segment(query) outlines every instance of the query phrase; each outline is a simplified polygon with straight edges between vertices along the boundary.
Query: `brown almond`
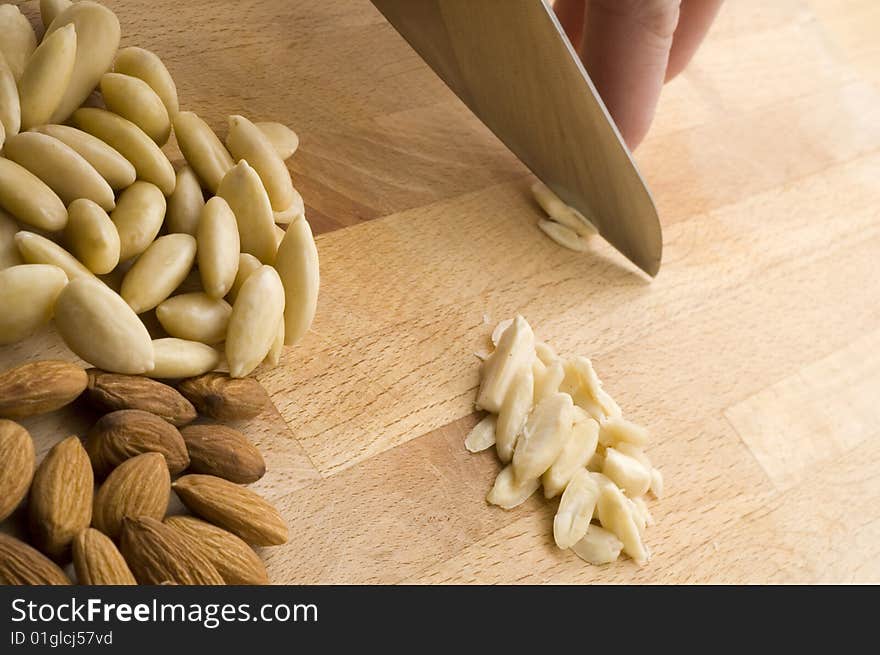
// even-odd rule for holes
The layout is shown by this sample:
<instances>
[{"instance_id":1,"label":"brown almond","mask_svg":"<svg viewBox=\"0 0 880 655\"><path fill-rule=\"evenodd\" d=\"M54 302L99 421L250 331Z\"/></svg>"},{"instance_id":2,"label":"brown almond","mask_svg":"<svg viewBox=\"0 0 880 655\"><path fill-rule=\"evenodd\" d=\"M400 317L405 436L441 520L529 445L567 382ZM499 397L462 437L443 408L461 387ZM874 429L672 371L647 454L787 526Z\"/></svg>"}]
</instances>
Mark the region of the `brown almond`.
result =
<instances>
[{"instance_id":1,"label":"brown almond","mask_svg":"<svg viewBox=\"0 0 880 655\"><path fill-rule=\"evenodd\" d=\"M88 386L86 396L98 409L107 412L126 409L137 409L152 413L178 427L189 423L196 418L197 414L191 402L186 399L173 387L151 379L143 377L110 373L97 369L88 369Z\"/></svg>"},{"instance_id":2,"label":"brown almond","mask_svg":"<svg viewBox=\"0 0 880 655\"><path fill-rule=\"evenodd\" d=\"M75 535L87 528L91 522L94 490L94 476L89 458L78 437L70 436L57 444L50 450L37 469L32 483L28 507L31 537L36 546L53 559L60 559L66 554Z\"/></svg>"},{"instance_id":3,"label":"brown almond","mask_svg":"<svg viewBox=\"0 0 880 655\"><path fill-rule=\"evenodd\" d=\"M185 505L195 514L208 521L233 533L251 545L260 546L280 545L288 540L288 527L276 508L262 497L249 489L215 476L196 474L191 474L179 478L172 487Z\"/></svg>"},{"instance_id":4,"label":"brown almond","mask_svg":"<svg viewBox=\"0 0 880 655\"><path fill-rule=\"evenodd\" d=\"M180 393L194 405L202 415L225 421L251 419L260 414L269 402L269 395L261 384L254 378L232 378L226 373L208 373L203 375L182 381L178 386Z\"/></svg>"},{"instance_id":5,"label":"brown almond","mask_svg":"<svg viewBox=\"0 0 880 655\"><path fill-rule=\"evenodd\" d=\"M72 545L73 561L78 583L82 585L133 585L138 584L125 560L111 539L99 531L91 528L82 531L74 538Z\"/></svg>"},{"instance_id":6,"label":"brown almond","mask_svg":"<svg viewBox=\"0 0 880 655\"><path fill-rule=\"evenodd\" d=\"M28 431L17 423L8 420L0 419L0 476L0 521L6 519L18 506L27 494L35 471L35 453L33 441Z\"/></svg>"},{"instance_id":7,"label":"brown almond","mask_svg":"<svg viewBox=\"0 0 880 655\"><path fill-rule=\"evenodd\" d=\"M161 520L164 516L167 509L170 493L170 476L164 457L159 453L146 453L134 457L125 461L113 470L98 490L95 496L93 512L93 526L111 538L116 538L120 533L123 519L127 517L133 518L146 517Z\"/></svg>"},{"instance_id":8,"label":"brown almond","mask_svg":"<svg viewBox=\"0 0 880 655\"><path fill-rule=\"evenodd\" d=\"M157 452L164 456L171 475L175 475L186 469L190 461L186 446L180 432L175 426L155 415L145 411L132 409L115 411L105 415L91 428L86 441L86 448L96 474L102 477L124 461L141 454L149 452Z\"/></svg>"},{"instance_id":9,"label":"brown almond","mask_svg":"<svg viewBox=\"0 0 880 655\"><path fill-rule=\"evenodd\" d=\"M191 548L205 556L215 567L227 585L262 585L269 584L269 577L263 562L254 550L238 537L223 529L191 516L172 516L165 519L165 523L190 539Z\"/></svg>"},{"instance_id":10,"label":"brown almond","mask_svg":"<svg viewBox=\"0 0 880 655\"><path fill-rule=\"evenodd\" d=\"M0 533L0 584L11 585L70 585L71 583L60 567L34 548L24 542L4 533Z\"/></svg>"},{"instance_id":11,"label":"brown almond","mask_svg":"<svg viewBox=\"0 0 880 655\"><path fill-rule=\"evenodd\" d=\"M16 419L54 411L72 402L83 392L87 384L87 375L81 367L71 363L57 360L44 360L24 364L0 373L0 417Z\"/></svg>"},{"instance_id":12,"label":"brown almond","mask_svg":"<svg viewBox=\"0 0 880 655\"><path fill-rule=\"evenodd\" d=\"M229 427L220 425L192 425L182 428L180 433L189 453L190 467L193 472L217 476L236 483L245 484L257 481L265 474L266 468L265 463L258 449L239 431Z\"/></svg>"},{"instance_id":13,"label":"brown almond","mask_svg":"<svg viewBox=\"0 0 880 655\"><path fill-rule=\"evenodd\" d=\"M162 584L168 582L185 585L223 585L224 581L215 567L205 556L192 548L188 537L160 521L146 517L124 519L121 536L121 551L138 581L142 584Z\"/></svg>"}]
</instances>

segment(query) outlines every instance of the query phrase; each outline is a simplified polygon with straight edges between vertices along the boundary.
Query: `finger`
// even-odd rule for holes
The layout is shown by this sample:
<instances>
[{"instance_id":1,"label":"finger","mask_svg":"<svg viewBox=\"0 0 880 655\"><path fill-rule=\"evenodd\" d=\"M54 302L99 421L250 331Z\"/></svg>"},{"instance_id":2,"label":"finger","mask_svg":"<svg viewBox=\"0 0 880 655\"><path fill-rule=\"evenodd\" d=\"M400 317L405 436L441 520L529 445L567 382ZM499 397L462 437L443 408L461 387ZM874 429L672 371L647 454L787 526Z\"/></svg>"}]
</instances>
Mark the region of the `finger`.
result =
<instances>
[{"instance_id":1,"label":"finger","mask_svg":"<svg viewBox=\"0 0 880 655\"><path fill-rule=\"evenodd\" d=\"M673 38L665 79L669 81L679 74L688 64L704 39L722 4L723 0L682 0L680 10L680 16Z\"/></svg>"},{"instance_id":2,"label":"finger","mask_svg":"<svg viewBox=\"0 0 880 655\"><path fill-rule=\"evenodd\" d=\"M585 66L628 146L633 149L644 139L653 118L664 81L674 32L678 21L679 0L589 0L581 55Z\"/></svg>"},{"instance_id":3,"label":"finger","mask_svg":"<svg viewBox=\"0 0 880 655\"><path fill-rule=\"evenodd\" d=\"M583 34L586 3L586 0L557 0L553 6L554 11L559 21L566 33L574 49L579 52Z\"/></svg>"}]
</instances>

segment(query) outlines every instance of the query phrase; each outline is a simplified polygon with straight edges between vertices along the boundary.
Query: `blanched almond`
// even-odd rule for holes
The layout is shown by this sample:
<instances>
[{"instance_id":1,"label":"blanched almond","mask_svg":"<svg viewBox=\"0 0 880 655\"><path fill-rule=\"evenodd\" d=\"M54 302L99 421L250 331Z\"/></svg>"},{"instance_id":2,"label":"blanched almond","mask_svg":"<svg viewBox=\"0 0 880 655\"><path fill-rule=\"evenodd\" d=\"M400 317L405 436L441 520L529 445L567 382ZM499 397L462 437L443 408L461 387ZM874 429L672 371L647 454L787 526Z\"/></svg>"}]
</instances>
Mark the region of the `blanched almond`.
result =
<instances>
[{"instance_id":1,"label":"blanched almond","mask_svg":"<svg viewBox=\"0 0 880 655\"><path fill-rule=\"evenodd\" d=\"M15 241L24 260L29 264L44 264L56 266L63 270L68 279L72 280L79 277L94 278L93 274L71 254L54 242L40 235L25 231L20 231L15 236Z\"/></svg>"},{"instance_id":2,"label":"blanched almond","mask_svg":"<svg viewBox=\"0 0 880 655\"><path fill-rule=\"evenodd\" d=\"M476 424L469 433L465 441L465 446L468 451L473 453L480 452L489 448L496 444L496 416L492 414L488 414Z\"/></svg>"},{"instance_id":3,"label":"blanched almond","mask_svg":"<svg viewBox=\"0 0 880 655\"><path fill-rule=\"evenodd\" d=\"M65 125L48 124L36 127L32 130L55 138L64 143L75 151L84 159L102 176L112 189L117 190L123 189L133 184L136 178L135 167L124 157L120 153L100 139L76 128Z\"/></svg>"},{"instance_id":4,"label":"blanched almond","mask_svg":"<svg viewBox=\"0 0 880 655\"><path fill-rule=\"evenodd\" d=\"M645 564L650 556L643 543L633 515L632 508L628 500L615 484L602 485L597 506L598 516L602 526L611 532L622 542L624 552L630 556L637 564Z\"/></svg>"},{"instance_id":5,"label":"blanched almond","mask_svg":"<svg viewBox=\"0 0 880 655\"><path fill-rule=\"evenodd\" d=\"M289 224L300 218L305 218L305 208L303 198L295 188L294 190L294 200L288 208L282 211L273 212L274 220L276 224L285 225Z\"/></svg>"},{"instance_id":6,"label":"blanched almond","mask_svg":"<svg viewBox=\"0 0 880 655\"><path fill-rule=\"evenodd\" d=\"M534 355L534 335L531 328L522 316L518 315L511 327L505 330L496 349L483 364L481 384L476 402L477 408L498 413L516 375L525 365L530 364Z\"/></svg>"},{"instance_id":7,"label":"blanched almond","mask_svg":"<svg viewBox=\"0 0 880 655\"><path fill-rule=\"evenodd\" d=\"M215 369L220 364L220 353L212 347L202 343L174 338L162 338L153 341L154 359L154 367L148 374L151 378L173 379L197 376Z\"/></svg>"},{"instance_id":8,"label":"blanched almond","mask_svg":"<svg viewBox=\"0 0 880 655\"><path fill-rule=\"evenodd\" d=\"M98 205L90 200L82 198L73 201L68 208L69 219L65 232L65 238L71 249L72 254L93 273L98 275L110 273L118 265L120 253L120 239L117 229L106 212Z\"/></svg>"},{"instance_id":9,"label":"blanched almond","mask_svg":"<svg viewBox=\"0 0 880 655\"><path fill-rule=\"evenodd\" d=\"M140 128L161 147L167 142L171 131L171 122L165 105L156 92L144 81L136 77L117 73L105 73L100 80L101 93L107 109L129 120Z\"/></svg>"},{"instance_id":10,"label":"blanched almond","mask_svg":"<svg viewBox=\"0 0 880 655\"><path fill-rule=\"evenodd\" d=\"M567 249L578 252L586 252L589 248L589 243L575 232L566 226L551 220L542 219L538 221L538 228L547 235L552 240L559 245Z\"/></svg>"},{"instance_id":11,"label":"blanched almond","mask_svg":"<svg viewBox=\"0 0 880 655\"><path fill-rule=\"evenodd\" d=\"M15 78L1 51L0 53L0 124L2 124L7 138L19 132L21 119L20 104L19 96Z\"/></svg>"},{"instance_id":12,"label":"blanched almond","mask_svg":"<svg viewBox=\"0 0 880 655\"><path fill-rule=\"evenodd\" d=\"M567 549L579 541L586 535L600 492L599 486L586 469L579 469L568 483L562 495L554 520L554 539L558 547L562 549Z\"/></svg>"},{"instance_id":13,"label":"blanched almond","mask_svg":"<svg viewBox=\"0 0 880 655\"><path fill-rule=\"evenodd\" d=\"M283 160L290 158L295 152L299 145L299 137L292 129L285 125L275 122L256 122L254 124L266 137L273 147L277 155Z\"/></svg>"},{"instance_id":14,"label":"blanched almond","mask_svg":"<svg viewBox=\"0 0 880 655\"><path fill-rule=\"evenodd\" d=\"M19 265L24 263L14 239L15 234L21 230L15 220L4 210L0 209L0 271L13 266Z\"/></svg>"},{"instance_id":15,"label":"blanched almond","mask_svg":"<svg viewBox=\"0 0 880 655\"><path fill-rule=\"evenodd\" d=\"M146 82L159 96L162 100L170 117L174 117L180 111L176 86L171 75L159 57L152 52L138 47L127 47L119 51L116 57L114 71L139 78Z\"/></svg>"},{"instance_id":16,"label":"blanched almond","mask_svg":"<svg viewBox=\"0 0 880 655\"><path fill-rule=\"evenodd\" d=\"M6 60L10 69L13 73L16 80L20 78L27 62L37 46L37 39L29 20L22 14L16 5L8 4L1 4L0 9L0 53Z\"/></svg>"},{"instance_id":17,"label":"blanched almond","mask_svg":"<svg viewBox=\"0 0 880 655\"><path fill-rule=\"evenodd\" d=\"M0 157L0 208L4 209L17 220L42 230L53 232L61 230L65 227L68 218L65 206L52 189L36 176L26 169L13 161Z\"/></svg>"},{"instance_id":18,"label":"blanched almond","mask_svg":"<svg viewBox=\"0 0 880 655\"><path fill-rule=\"evenodd\" d=\"M535 374L534 397L535 405L549 396L559 391L565 375L562 362L556 362L544 367L540 374ZM539 359L537 362L543 364Z\"/></svg>"},{"instance_id":19,"label":"blanched almond","mask_svg":"<svg viewBox=\"0 0 880 655\"><path fill-rule=\"evenodd\" d=\"M170 336L212 345L222 342L225 338L232 307L225 300L212 298L204 293L197 292L174 296L162 302L156 309L157 318L165 330Z\"/></svg>"},{"instance_id":20,"label":"blanched almond","mask_svg":"<svg viewBox=\"0 0 880 655\"><path fill-rule=\"evenodd\" d=\"M262 264L256 257L247 253L240 253L238 260L238 269L235 280L232 287L226 297L227 302L234 303L241 288L245 281L252 273L261 268Z\"/></svg>"},{"instance_id":21,"label":"blanched almond","mask_svg":"<svg viewBox=\"0 0 880 655\"><path fill-rule=\"evenodd\" d=\"M293 186L289 172L283 161L276 152L272 144L259 128L242 116L235 115L229 117L229 128L226 144L236 161L247 160L258 174L267 193L274 211L282 211L288 208L294 200Z\"/></svg>"},{"instance_id":22,"label":"blanched almond","mask_svg":"<svg viewBox=\"0 0 880 655\"><path fill-rule=\"evenodd\" d=\"M650 492L657 498L662 497L664 488L664 480L662 474L658 469L654 468L651 472L651 479Z\"/></svg>"},{"instance_id":23,"label":"blanched almond","mask_svg":"<svg viewBox=\"0 0 880 655\"><path fill-rule=\"evenodd\" d=\"M40 11L41 21L45 29L48 29L55 17L72 5L71 0L40 0Z\"/></svg>"},{"instance_id":24,"label":"blanched almond","mask_svg":"<svg viewBox=\"0 0 880 655\"><path fill-rule=\"evenodd\" d=\"M203 186L213 193L217 193L221 181L234 164L233 160L229 153L211 128L199 116L192 112L179 112L173 119L174 130L179 147L187 162L199 178Z\"/></svg>"},{"instance_id":25,"label":"blanched almond","mask_svg":"<svg viewBox=\"0 0 880 655\"><path fill-rule=\"evenodd\" d=\"M252 254L264 263L271 263L275 260L277 247L273 215L268 196L256 171L245 161L241 161L225 174L217 190L217 196L226 201L234 214L239 232L241 251Z\"/></svg>"},{"instance_id":26,"label":"blanched almond","mask_svg":"<svg viewBox=\"0 0 880 655\"><path fill-rule=\"evenodd\" d=\"M64 272L59 267L48 265L18 265L0 271L0 305L3 309L0 313L0 344L10 344L23 340L48 323L52 316L55 302L68 280Z\"/></svg>"},{"instance_id":27,"label":"blanched almond","mask_svg":"<svg viewBox=\"0 0 880 655\"><path fill-rule=\"evenodd\" d=\"M543 400L535 407L525 425L516 446L512 461L513 468L518 481L522 481L539 478L554 462L562 450L571 431L574 413L571 397L566 394L556 393Z\"/></svg>"},{"instance_id":28,"label":"blanched almond","mask_svg":"<svg viewBox=\"0 0 880 655\"><path fill-rule=\"evenodd\" d=\"M647 492L651 483L651 471L634 458L626 455L613 448L608 447L605 452L605 457L602 472L625 492L627 496L632 497L640 496Z\"/></svg>"},{"instance_id":29,"label":"blanched almond","mask_svg":"<svg viewBox=\"0 0 880 655\"><path fill-rule=\"evenodd\" d=\"M613 416L600 423L600 439L603 444L613 446L619 443L623 442L631 444L635 446L645 446L650 440L650 434L645 428L626 419L621 416Z\"/></svg>"},{"instance_id":30,"label":"blanched almond","mask_svg":"<svg viewBox=\"0 0 880 655\"><path fill-rule=\"evenodd\" d=\"M623 546L622 542L611 532L598 525L590 525L585 536L570 548L578 557L591 564L598 565L609 563L617 560Z\"/></svg>"},{"instance_id":31,"label":"blanched almond","mask_svg":"<svg viewBox=\"0 0 880 655\"><path fill-rule=\"evenodd\" d=\"M197 231L199 272L206 295L216 299L221 299L229 292L235 280L238 269L240 248L239 231L236 217L226 200L219 196L214 196L204 205Z\"/></svg>"},{"instance_id":32,"label":"blanched almond","mask_svg":"<svg viewBox=\"0 0 880 655\"><path fill-rule=\"evenodd\" d=\"M525 364L515 376L502 405L498 415L496 430L496 451L499 458L504 464L512 459L517 440L524 427L533 406L534 382L531 366Z\"/></svg>"},{"instance_id":33,"label":"blanched almond","mask_svg":"<svg viewBox=\"0 0 880 655\"><path fill-rule=\"evenodd\" d=\"M226 342L226 355L232 377L244 377L256 368L266 357L276 336L278 323L284 315L284 289L278 273L270 266L263 266L258 270L250 275L243 285L234 304L228 327Z\"/></svg>"},{"instance_id":34,"label":"blanched almond","mask_svg":"<svg viewBox=\"0 0 880 655\"><path fill-rule=\"evenodd\" d=\"M139 314L154 308L171 295L184 279L194 264L197 246L195 238L187 234L169 234L154 241L137 260L125 276L123 280L120 294L136 313Z\"/></svg>"},{"instance_id":35,"label":"blanched almond","mask_svg":"<svg viewBox=\"0 0 880 655\"><path fill-rule=\"evenodd\" d=\"M563 491L578 471L584 469L596 450L599 429L596 421L588 417L578 417L573 424L571 435L557 458L552 465L542 476L545 497L550 498L554 497Z\"/></svg>"},{"instance_id":36,"label":"blanched almond","mask_svg":"<svg viewBox=\"0 0 880 655\"><path fill-rule=\"evenodd\" d=\"M566 361L564 365L565 371L565 378L559 390L570 394L576 404L584 409L600 423L610 417L621 416L620 408L610 395L602 389L602 384L595 371L590 360L586 357L578 356Z\"/></svg>"},{"instance_id":37,"label":"blanched almond","mask_svg":"<svg viewBox=\"0 0 880 655\"><path fill-rule=\"evenodd\" d=\"M116 205L113 190L97 170L73 149L53 137L37 132L24 132L7 139L4 151L6 157L27 169L46 183L66 205L79 198L89 199L108 211Z\"/></svg>"},{"instance_id":38,"label":"blanched almond","mask_svg":"<svg viewBox=\"0 0 880 655\"><path fill-rule=\"evenodd\" d=\"M134 123L103 109L85 107L74 111L72 120L77 127L102 140L116 150L134 166L138 178L156 185L164 195L169 195L173 192L176 180L174 169L167 157L153 140Z\"/></svg>"},{"instance_id":39,"label":"blanched almond","mask_svg":"<svg viewBox=\"0 0 880 655\"><path fill-rule=\"evenodd\" d=\"M561 200L557 195L539 180L532 187L532 193L538 203L552 220L572 230L581 237L587 237L597 233L595 226L581 213Z\"/></svg>"},{"instance_id":40,"label":"blanched almond","mask_svg":"<svg viewBox=\"0 0 880 655\"><path fill-rule=\"evenodd\" d=\"M177 171L175 189L167 201L166 227L170 233L184 233L196 236L202 212L205 206L205 202L200 184L191 167L185 166Z\"/></svg>"},{"instance_id":41,"label":"blanched almond","mask_svg":"<svg viewBox=\"0 0 880 655\"><path fill-rule=\"evenodd\" d=\"M270 366L277 366L280 362L283 353L285 334L285 327L283 315L279 321L276 335L266 359Z\"/></svg>"},{"instance_id":42,"label":"blanched almond","mask_svg":"<svg viewBox=\"0 0 880 655\"><path fill-rule=\"evenodd\" d=\"M119 46L121 32L119 22L114 13L103 5L87 0L82 0L75 3L58 15L46 31L45 39L54 32L70 24L75 25L78 43L83 45L76 50L76 61L62 100L49 121L43 122L64 123L76 109L83 104L98 84L102 75L110 69Z\"/></svg>"},{"instance_id":43,"label":"blanched almond","mask_svg":"<svg viewBox=\"0 0 880 655\"><path fill-rule=\"evenodd\" d=\"M560 362L560 359L556 352L546 342L536 341L535 346L536 355L538 359L548 367L556 363Z\"/></svg>"},{"instance_id":44,"label":"blanched almond","mask_svg":"<svg viewBox=\"0 0 880 655\"><path fill-rule=\"evenodd\" d=\"M103 283L94 278L80 277L68 284L58 297L55 307L55 325L68 347L76 354L93 365L111 372L136 375L146 373L153 368L153 344L147 329L123 299Z\"/></svg>"},{"instance_id":45,"label":"blanched almond","mask_svg":"<svg viewBox=\"0 0 880 655\"><path fill-rule=\"evenodd\" d=\"M515 476L512 465L507 465L498 475L492 488L487 496L487 502L505 509L512 509L526 501L540 487L540 481L536 478L521 480Z\"/></svg>"},{"instance_id":46,"label":"blanched almond","mask_svg":"<svg viewBox=\"0 0 880 655\"><path fill-rule=\"evenodd\" d=\"M284 315L285 329L285 344L290 345L298 342L309 330L313 321L317 308L320 279L318 252L308 222L303 218L290 225L278 249L275 260L275 267L283 283L286 300Z\"/></svg>"},{"instance_id":47,"label":"blanched almond","mask_svg":"<svg viewBox=\"0 0 880 655\"><path fill-rule=\"evenodd\" d=\"M19 92L21 115L21 129L26 130L34 126L50 122L51 117L60 104L71 78L75 62L77 49L77 34L74 25L67 25L47 35L28 60L19 82Z\"/></svg>"},{"instance_id":48,"label":"blanched almond","mask_svg":"<svg viewBox=\"0 0 880 655\"><path fill-rule=\"evenodd\" d=\"M119 195L116 207L110 216L117 229L120 240L120 262L125 261L144 252L156 237L163 223L166 207L166 201L160 189L153 184L143 181L137 181Z\"/></svg>"}]
</instances>

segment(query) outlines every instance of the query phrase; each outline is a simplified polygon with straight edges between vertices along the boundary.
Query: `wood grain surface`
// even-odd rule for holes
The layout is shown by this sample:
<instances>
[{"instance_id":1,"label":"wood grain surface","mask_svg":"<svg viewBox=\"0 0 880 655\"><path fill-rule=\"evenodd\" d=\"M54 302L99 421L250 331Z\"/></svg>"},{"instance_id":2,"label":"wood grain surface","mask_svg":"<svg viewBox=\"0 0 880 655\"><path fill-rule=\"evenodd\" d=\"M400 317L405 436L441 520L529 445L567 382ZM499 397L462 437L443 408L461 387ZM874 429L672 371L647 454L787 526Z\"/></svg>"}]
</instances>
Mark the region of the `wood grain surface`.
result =
<instances>
[{"instance_id":1,"label":"wood grain surface","mask_svg":"<svg viewBox=\"0 0 880 655\"><path fill-rule=\"evenodd\" d=\"M151 48L163 57L178 83L182 107L200 113L221 132L229 113L288 123L300 133L301 147L289 164L318 237L323 280L318 315L307 339L285 352L280 368L259 373L276 407L244 427L264 451L270 472L255 486L278 504L291 525L291 543L263 551L277 583L647 583L880 582L880 263L880 5L870 0L738 0L726 3L706 43L688 70L665 89L653 130L635 156L657 202L664 227L664 264L652 282L603 243L585 255L559 249L535 227L541 213L527 193L532 176L443 85L366 0L112 1L123 26L123 43ZM666 495L649 506L657 522L646 534L654 559L641 569L629 560L594 568L552 545L554 503L535 497L511 513L486 505L484 497L499 466L493 454L470 455L461 443L475 420L476 358L496 321L522 312L540 336L562 352L590 356L608 388L631 418L650 427L655 438L648 452L665 474ZM92 418L79 407L26 422L43 454L57 439L86 428ZM0 366L50 356L72 357L50 330L21 344L0 349ZM32 17L35 2L20 3Z\"/></svg>"}]
</instances>

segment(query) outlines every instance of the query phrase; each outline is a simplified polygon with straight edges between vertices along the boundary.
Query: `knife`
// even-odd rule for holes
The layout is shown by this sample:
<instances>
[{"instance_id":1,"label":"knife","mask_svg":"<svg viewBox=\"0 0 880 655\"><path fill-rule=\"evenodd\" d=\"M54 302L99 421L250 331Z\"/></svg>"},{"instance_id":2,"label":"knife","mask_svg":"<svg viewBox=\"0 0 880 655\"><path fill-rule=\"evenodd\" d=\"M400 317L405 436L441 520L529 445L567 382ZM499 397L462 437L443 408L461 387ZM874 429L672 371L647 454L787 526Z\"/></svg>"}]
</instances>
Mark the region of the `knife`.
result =
<instances>
[{"instance_id":1,"label":"knife","mask_svg":"<svg viewBox=\"0 0 880 655\"><path fill-rule=\"evenodd\" d=\"M658 215L650 193L618 131L550 7L541 0L371 0L378 10L464 103L531 171L564 201L588 217L607 241L650 276L658 274L662 254L662 235Z\"/></svg>"}]
</instances>

